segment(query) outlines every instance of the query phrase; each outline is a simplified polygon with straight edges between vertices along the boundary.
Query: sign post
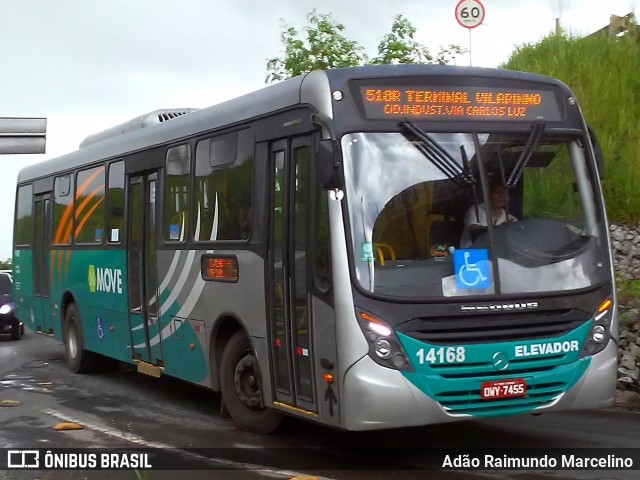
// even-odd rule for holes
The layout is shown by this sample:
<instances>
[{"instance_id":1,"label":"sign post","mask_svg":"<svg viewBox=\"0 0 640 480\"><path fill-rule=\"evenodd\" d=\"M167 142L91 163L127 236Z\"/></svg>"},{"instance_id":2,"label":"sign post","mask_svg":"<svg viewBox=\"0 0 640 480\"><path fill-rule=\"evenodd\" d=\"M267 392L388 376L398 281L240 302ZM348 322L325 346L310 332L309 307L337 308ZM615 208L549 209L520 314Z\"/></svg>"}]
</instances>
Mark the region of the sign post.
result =
<instances>
[{"instance_id":1,"label":"sign post","mask_svg":"<svg viewBox=\"0 0 640 480\"><path fill-rule=\"evenodd\" d=\"M461 26L468 29L469 33L469 44L470 66L472 65L471 48L471 29L472 29L482 24L485 16L485 10L483 4L478 0L460 0L456 6L455 11L456 19Z\"/></svg>"},{"instance_id":2,"label":"sign post","mask_svg":"<svg viewBox=\"0 0 640 480\"><path fill-rule=\"evenodd\" d=\"M20 118L0 117L0 154L36 154L45 153L46 139L46 118Z\"/></svg>"}]
</instances>

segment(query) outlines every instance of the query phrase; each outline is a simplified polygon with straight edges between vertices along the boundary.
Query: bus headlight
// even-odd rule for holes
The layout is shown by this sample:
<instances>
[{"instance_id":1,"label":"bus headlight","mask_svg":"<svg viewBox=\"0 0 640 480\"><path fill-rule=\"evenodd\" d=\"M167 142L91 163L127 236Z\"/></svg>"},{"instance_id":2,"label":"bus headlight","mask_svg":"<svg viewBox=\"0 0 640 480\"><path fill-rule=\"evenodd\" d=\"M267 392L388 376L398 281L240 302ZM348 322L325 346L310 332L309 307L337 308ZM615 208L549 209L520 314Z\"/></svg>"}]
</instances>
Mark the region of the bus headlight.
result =
<instances>
[{"instance_id":1,"label":"bus headlight","mask_svg":"<svg viewBox=\"0 0 640 480\"><path fill-rule=\"evenodd\" d=\"M612 301L609 297L601 304L593 315L591 328L579 357L581 358L596 354L605 349L611 338L610 330L614 306Z\"/></svg>"},{"instance_id":2,"label":"bus headlight","mask_svg":"<svg viewBox=\"0 0 640 480\"><path fill-rule=\"evenodd\" d=\"M592 330L592 339L597 343L603 343L606 337L606 329L601 325L595 325Z\"/></svg>"},{"instance_id":3,"label":"bus headlight","mask_svg":"<svg viewBox=\"0 0 640 480\"><path fill-rule=\"evenodd\" d=\"M375 352L378 357L385 360L389 358L391 354L391 348L392 350L391 344L388 339L384 338L376 340L375 347Z\"/></svg>"},{"instance_id":4,"label":"bus headlight","mask_svg":"<svg viewBox=\"0 0 640 480\"><path fill-rule=\"evenodd\" d=\"M388 368L400 370L413 371L406 354L391 327L378 318L357 308L356 315L358 322L369 345L369 356L377 363Z\"/></svg>"}]
</instances>

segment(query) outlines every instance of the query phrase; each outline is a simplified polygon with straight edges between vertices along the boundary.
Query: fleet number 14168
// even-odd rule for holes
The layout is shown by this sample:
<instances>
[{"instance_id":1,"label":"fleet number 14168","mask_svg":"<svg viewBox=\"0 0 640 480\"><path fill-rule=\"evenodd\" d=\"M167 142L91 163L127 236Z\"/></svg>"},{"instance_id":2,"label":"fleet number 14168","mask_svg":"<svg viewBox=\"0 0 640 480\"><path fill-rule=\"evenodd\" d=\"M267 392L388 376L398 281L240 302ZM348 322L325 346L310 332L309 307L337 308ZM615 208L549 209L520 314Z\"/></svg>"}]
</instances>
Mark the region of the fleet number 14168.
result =
<instances>
[{"instance_id":1,"label":"fleet number 14168","mask_svg":"<svg viewBox=\"0 0 640 480\"><path fill-rule=\"evenodd\" d=\"M465 361L465 348L461 346L453 347L447 347L431 348L426 351L423 347L416 352L419 364L423 364L427 363L434 364L438 363L442 364L447 363L461 363Z\"/></svg>"}]
</instances>

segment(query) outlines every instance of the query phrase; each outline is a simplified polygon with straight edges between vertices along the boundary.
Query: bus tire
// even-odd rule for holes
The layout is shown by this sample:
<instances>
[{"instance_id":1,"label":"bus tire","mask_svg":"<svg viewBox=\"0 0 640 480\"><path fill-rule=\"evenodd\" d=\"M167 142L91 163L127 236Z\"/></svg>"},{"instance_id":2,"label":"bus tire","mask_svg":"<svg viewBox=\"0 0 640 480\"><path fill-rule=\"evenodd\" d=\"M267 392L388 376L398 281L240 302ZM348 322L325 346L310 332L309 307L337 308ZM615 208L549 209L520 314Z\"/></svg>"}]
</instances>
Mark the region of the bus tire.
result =
<instances>
[{"instance_id":1,"label":"bus tire","mask_svg":"<svg viewBox=\"0 0 640 480\"><path fill-rule=\"evenodd\" d=\"M237 426L244 430L255 433L267 434L272 432L278 427L282 420L282 414L273 409L264 406L260 381L260 375L255 355L250 342L244 332L240 331L232 336L223 351L220 374L222 399L232 419Z\"/></svg>"},{"instance_id":2,"label":"bus tire","mask_svg":"<svg viewBox=\"0 0 640 480\"><path fill-rule=\"evenodd\" d=\"M65 315L64 330L64 339L65 355L67 363L71 371L75 373L86 373L94 371L98 360L97 355L84 349L84 345L81 322L77 308L73 302L67 308Z\"/></svg>"}]
</instances>

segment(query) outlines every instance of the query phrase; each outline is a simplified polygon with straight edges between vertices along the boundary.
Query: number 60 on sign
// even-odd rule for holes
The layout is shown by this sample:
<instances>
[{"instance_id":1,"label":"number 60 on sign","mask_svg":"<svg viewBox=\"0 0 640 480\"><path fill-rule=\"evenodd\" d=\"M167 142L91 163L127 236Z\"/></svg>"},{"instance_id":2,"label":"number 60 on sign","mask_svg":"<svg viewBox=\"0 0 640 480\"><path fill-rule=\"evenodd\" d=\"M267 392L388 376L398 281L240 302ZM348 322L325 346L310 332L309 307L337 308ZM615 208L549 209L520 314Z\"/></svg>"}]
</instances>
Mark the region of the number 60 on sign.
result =
<instances>
[{"instance_id":1,"label":"number 60 on sign","mask_svg":"<svg viewBox=\"0 0 640 480\"><path fill-rule=\"evenodd\" d=\"M456 18L459 24L464 27L469 29L474 28L480 25L484 19L485 11L483 4L478 0L462 0L456 5L455 12Z\"/></svg>"}]
</instances>

